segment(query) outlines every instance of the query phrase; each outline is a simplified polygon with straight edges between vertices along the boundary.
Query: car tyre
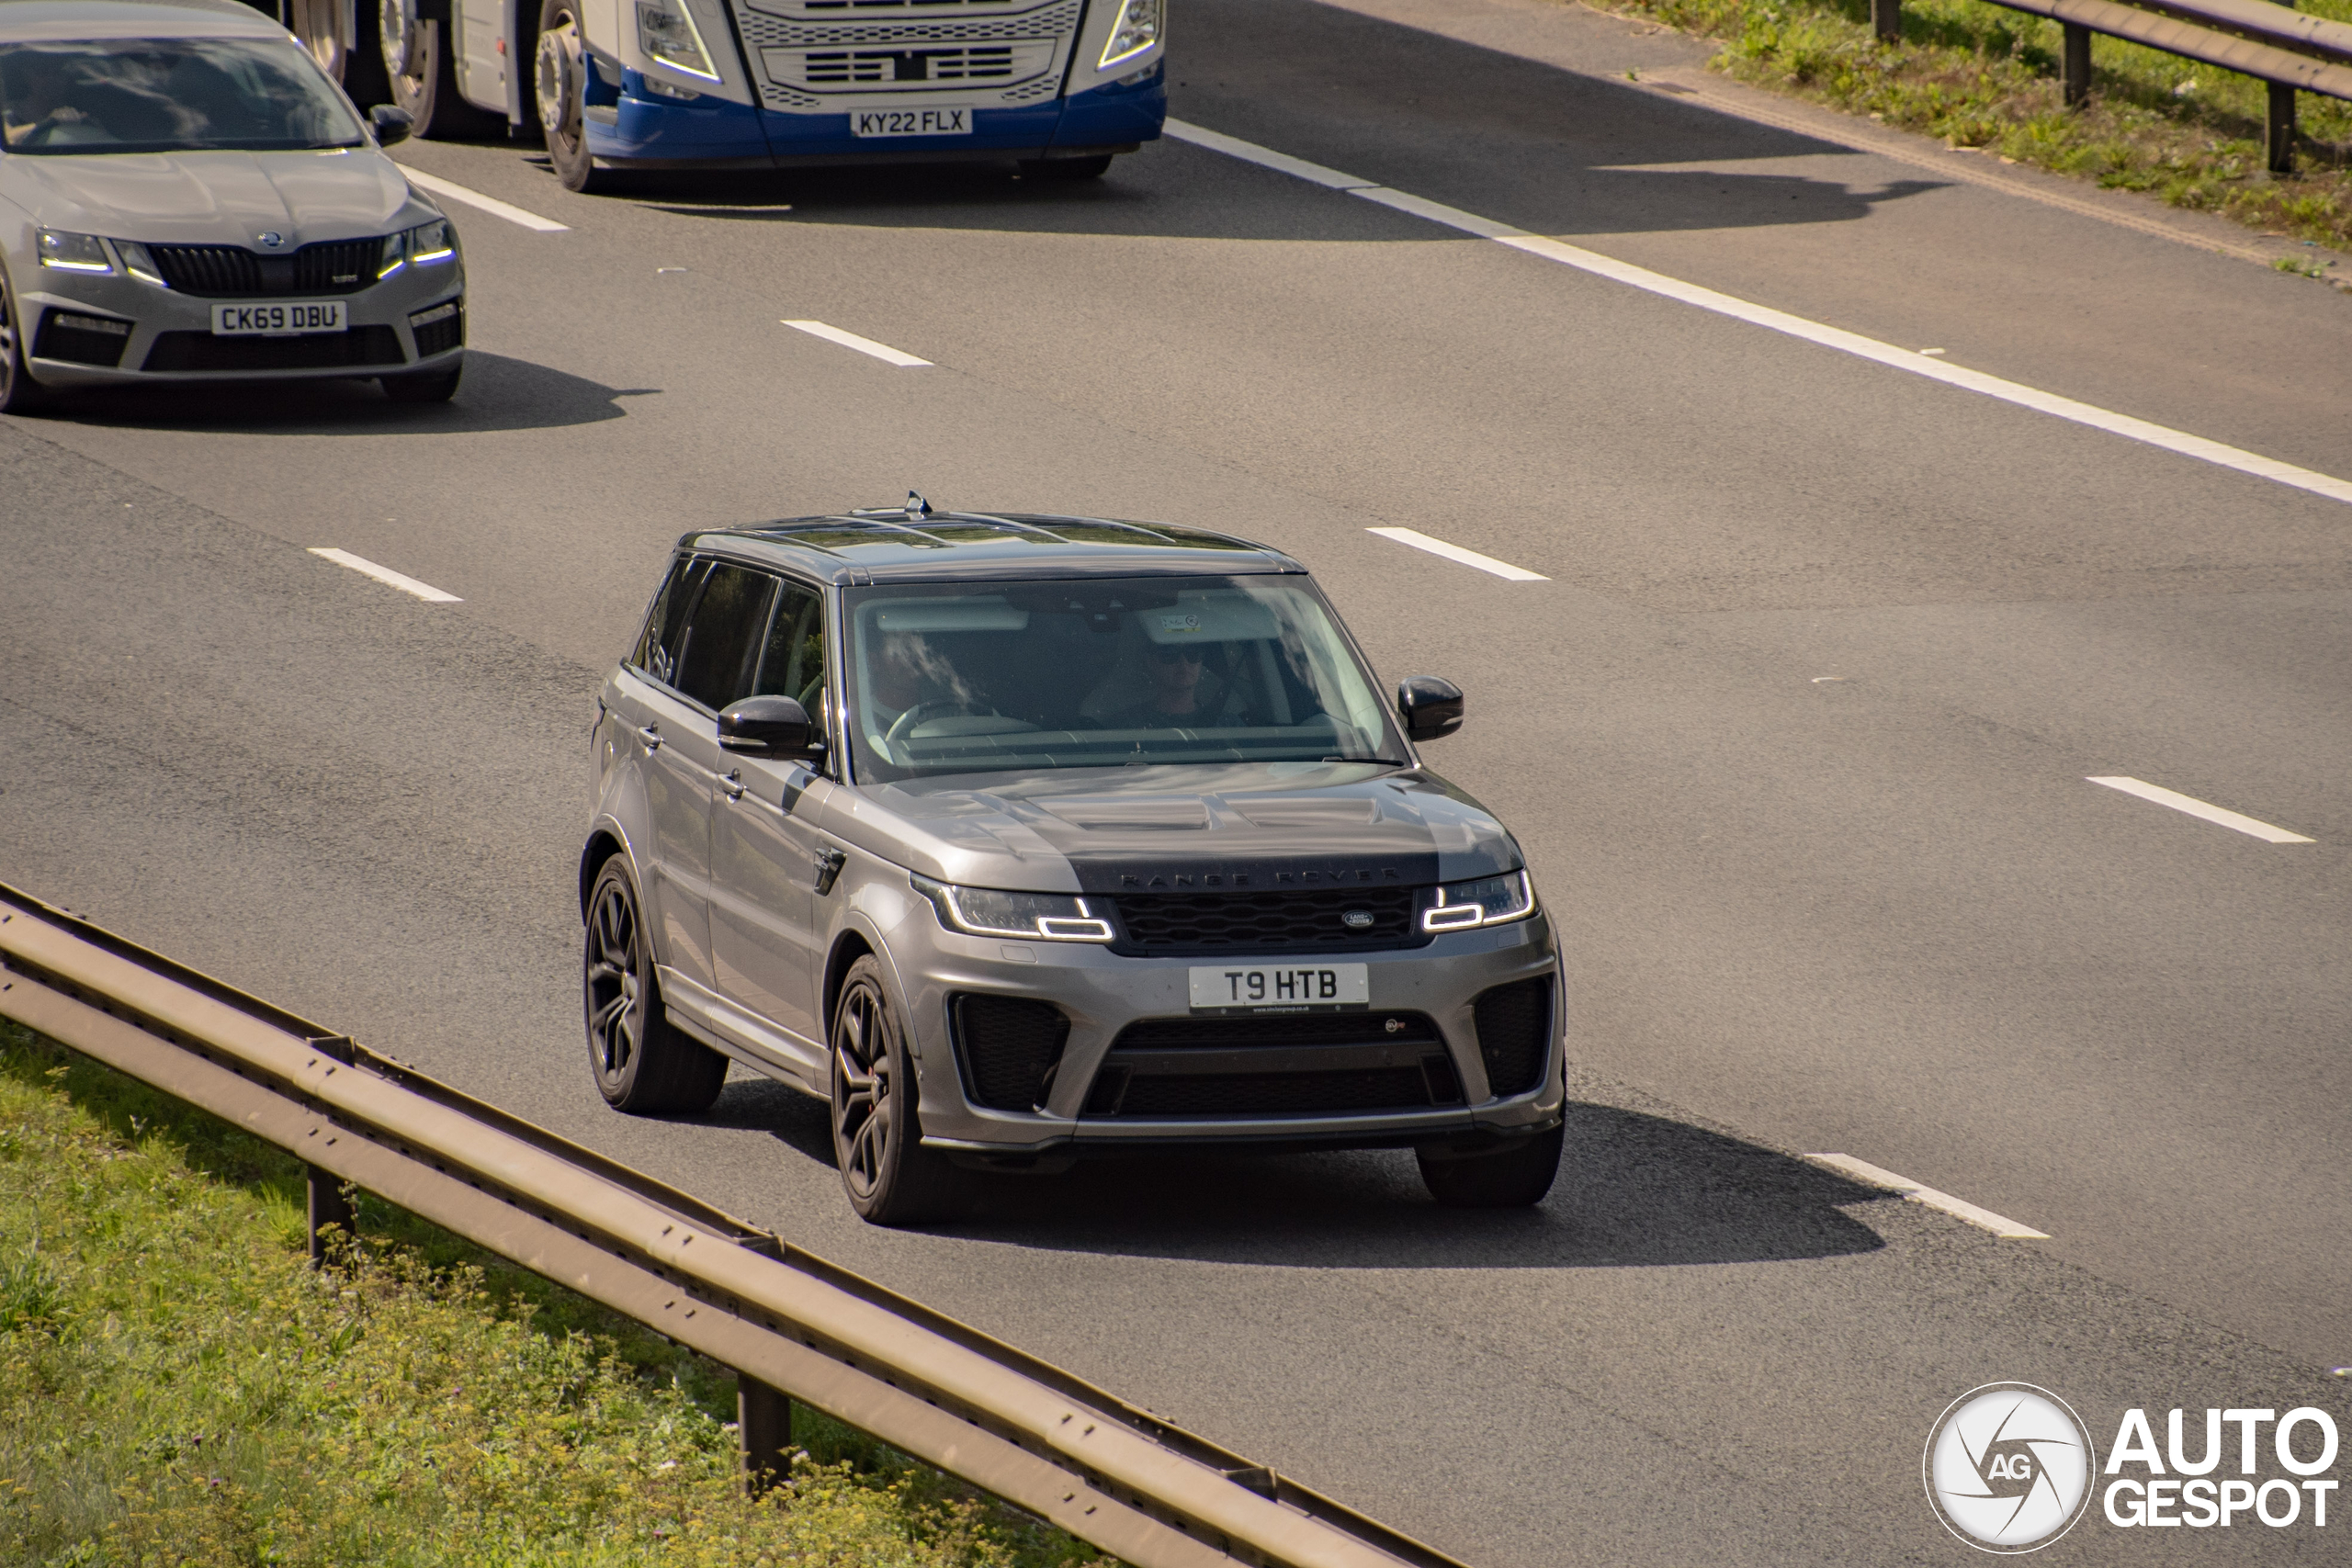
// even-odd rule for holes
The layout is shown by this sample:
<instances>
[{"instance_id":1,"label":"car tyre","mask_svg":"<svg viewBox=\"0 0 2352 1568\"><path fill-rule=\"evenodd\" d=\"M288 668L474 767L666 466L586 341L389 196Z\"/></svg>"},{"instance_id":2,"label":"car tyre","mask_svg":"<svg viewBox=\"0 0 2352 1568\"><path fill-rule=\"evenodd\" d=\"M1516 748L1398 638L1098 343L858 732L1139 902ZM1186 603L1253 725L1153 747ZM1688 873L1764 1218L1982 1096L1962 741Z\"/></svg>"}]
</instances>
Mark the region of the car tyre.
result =
<instances>
[{"instance_id":1,"label":"car tyre","mask_svg":"<svg viewBox=\"0 0 2352 1568\"><path fill-rule=\"evenodd\" d=\"M632 1114L694 1113L707 1110L718 1100L726 1077L729 1059L677 1030L669 1021L660 995L650 940L637 888L625 856L615 854L601 866L590 897L583 958L583 1003L592 1070L604 1099L615 1108Z\"/></svg>"},{"instance_id":2,"label":"car tyre","mask_svg":"<svg viewBox=\"0 0 2352 1568\"><path fill-rule=\"evenodd\" d=\"M1076 182L1099 178L1108 171L1113 162L1111 153L1072 158L1022 160L1018 164L1020 172L1026 178L1064 182Z\"/></svg>"},{"instance_id":3,"label":"car tyre","mask_svg":"<svg viewBox=\"0 0 2352 1568\"><path fill-rule=\"evenodd\" d=\"M0 413L23 414L39 412L51 405L53 394L28 373L29 329L20 317L15 294L4 272L0 272Z\"/></svg>"},{"instance_id":4,"label":"car tyre","mask_svg":"<svg viewBox=\"0 0 2352 1568\"><path fill-rule=\"evenodd\" d=\"M458 367L434 372L414 372L379 378L380 386L390 400L405 403L434 403L448 401L458 389L463 372L462 363Z\"/></svg>"},{"instance_id":5,"label":"car tyre","mask_svg":"<svg viewBox=\"0 0 2352 1568\"><path fill-rule=\"evenodd\" d=\"M1416 1151L1423 1183L1436 1202L1453 1208L1490 1209L1530 1207L1541 1201L1555 1183L1564 1147L1565 1127L1558 1125L1495 1151L1464 1157L1434 1157L1427 1148Z\"/></svg>"},{"instance_id":6,"label":"car tyre","mask_svg":"<svg viewBox=\"0 0 2352 1568\"><path fill-rule=\"evenodd\" d=\"M566 189L591 194L610 185L606 173L596 169L588 148L584 117L585 55L582 31L572 0L544 0L533 69L535 98L551 166Z\"/></svg>"},{"instance_id":7,"label":"car tyre","mask_svg":"<svg viewBox=\"0 0 2352 1568\"><path fill-rule=\"evenodd\" d=\"M955 1185L953 1167L941 1153L922 1147L916 1102L919 1096L903 1031L885 987L881 964L869 953L854 962L844 978L831 1027L832 1133L836 1159L851 1205L862 1219L877 1225L904 1226L944 1217L951 1212Z\"/></svg>"},{"instance_id":8,"label":"car tyre","mask_svg":"<svg viewBox=\"0 0 2352 1568\"><path fill-rule=\"evenodd\" d=\"M414 134L420 138L446 139L485 134L504 121L466 101L456 82L456 51L451 46L448 20L422 17L420 0L382 0L378 8L378 32L391 103L408 112L415 122Z\"/></svg>"}]
</instances>

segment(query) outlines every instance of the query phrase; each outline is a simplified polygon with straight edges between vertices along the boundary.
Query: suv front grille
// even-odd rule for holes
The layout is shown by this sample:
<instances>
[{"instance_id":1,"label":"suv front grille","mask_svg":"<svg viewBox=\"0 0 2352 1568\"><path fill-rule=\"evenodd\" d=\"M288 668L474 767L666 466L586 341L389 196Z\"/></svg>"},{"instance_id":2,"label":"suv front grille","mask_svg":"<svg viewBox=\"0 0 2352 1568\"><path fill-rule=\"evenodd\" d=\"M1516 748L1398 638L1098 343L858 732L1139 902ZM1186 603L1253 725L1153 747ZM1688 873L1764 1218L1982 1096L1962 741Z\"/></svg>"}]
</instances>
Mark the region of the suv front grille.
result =
<instances>
[{"instance_id":1,"label":"suv front grille","mask_svg":"<svg viewBox=\"0 0 2352 1568\"><path fill-rule=\"evenodd\" d=\"M1545 976L1496 987L1479 995L1473 1008L1476 1026L1491 1093L1498 1099L1532 1091L1542 1083L1548 1062L1551 1037L1553 980Z\"/></svg>"},{"instance_id":2,"label":"suv front grille","mask_svg":"<svg viewBox=\"0 0 2352 1568\"><path fill-rule=\"evenodd\" d=\"M1430 1018L1417 1012L1368 1012L1144 1021L1130 1024L1115 1039L1090 1089L1083 1114L1091 1118L1165 1119L1332 1114L1423 1110L1462 1103L1463 1092L1442 1038Z\"/></svg>"},{"instance_id":3,"label":"suv front grille","mask_svg":"<svg viewBox=\"0 0 2352 1568\"><path fill-rule=\"evenodd\" d=\"M1419 888L1380 886L1356 889L1272 890L1264 892L1123 896L1111 898L1120 936L1112 949L1125 955L1176 956L1190 954L1230 956L1295 952L1332 953L1406 949L1425 945L1431 938L1418 929ZM1351 910L1369 914L1371 925L1353 930L1343 919Z\"/></svg>"},{"instance_id":4,"label":"suv front grille","mask_svg":"<svg viewBox=\"0 0 2352 1568\"><path fill-rule=\"evenodd\" d=\"M378 237L312 243L286 255L264 255L238 246L153 244L147 247L170 288L177 291L206 298L257 298L349 294L375 283L385 241Z\"/></svg>"},{"instance_id":5,"label":"suv front grille","mask_svg":"<svg viewBox=\"0 0 2352 1568\"><path fill-rule=\"evenodd\" d=\"M975 1103L992 1109L1025 1111L1043 1104L1069 1032L1069 1019L1052 1005L1033 999L978 995L957 996L954 1007L956 1038L967 1077L967 1089Z\"/></svg>"}]
</instances>

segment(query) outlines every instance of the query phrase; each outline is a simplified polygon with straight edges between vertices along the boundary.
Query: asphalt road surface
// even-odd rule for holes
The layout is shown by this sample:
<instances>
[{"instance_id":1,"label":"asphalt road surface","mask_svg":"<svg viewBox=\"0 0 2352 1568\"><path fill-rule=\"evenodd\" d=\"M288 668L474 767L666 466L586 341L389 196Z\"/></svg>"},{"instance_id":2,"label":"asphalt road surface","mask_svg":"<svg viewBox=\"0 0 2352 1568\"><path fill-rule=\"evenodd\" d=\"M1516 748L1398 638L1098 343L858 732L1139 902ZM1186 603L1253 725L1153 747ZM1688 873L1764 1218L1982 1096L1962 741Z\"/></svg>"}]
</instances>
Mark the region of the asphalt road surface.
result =
<instances>
[{"instance_id":1,"label":"asphalt road surface","mask_svg":"<svg viewBox=\"0 0 2352 1568\"><path fill-rule=\"evenodd\" d=\"M394 407L368 385L94 400L0 434L0 874L715 1200L1488 1568L1562 1562L1874 1564L1968 1561L1921 1497L1920 1444L1948 1401L1988 1380L2041 1383L2081 1410L2104 1454L2124 1408L2324 1407L2350 1428L2352 1146L2346 1135L2352 804L2352 504L1600 276L1192 142L1125 158L1100 186L1034 186L1001 170L703 180L575 197L514 144L413 146L412 165L570 226L549 233L452 204L468 251L473 359L454 406ZM1429 758L1514 823L1565 942L1575 1076L1567 1169L1540 1212L1466 1216L1429 1204L1404 1154L1137 1161L992 1185L979 1217L928 1235L861 1227L839 1194L820 1105L741 1074L705 1119L637 1122L603 1108L582 1060L574 886L596 679L632 633L668 545L684 528L896 502L912 485L941 504L1161 518L1267 538L1313 565L1387 678L1441 672L1469 692L1470 725ZM2352 299L2295 277L2019 194L1771 124L1645 83L1696 73L1689 41L1544 0L1184 0L1171 81L1182 120L1746 302L2338 479L2352 475ZM2092 1513L2052 1562L2343 1561L2330 1528L2120 1530ZM1841 1152L2049 1234L2009 1240L1794 1157ZM2313 841L2276 843L2087 780L2136 778ZM1365 532L1408 527L1542 576L1510 581ZM459 596L429 604L307 553L334 546ZM782 324L816 319L933 362L901 368Z\"/></svg>"}]
</instances>

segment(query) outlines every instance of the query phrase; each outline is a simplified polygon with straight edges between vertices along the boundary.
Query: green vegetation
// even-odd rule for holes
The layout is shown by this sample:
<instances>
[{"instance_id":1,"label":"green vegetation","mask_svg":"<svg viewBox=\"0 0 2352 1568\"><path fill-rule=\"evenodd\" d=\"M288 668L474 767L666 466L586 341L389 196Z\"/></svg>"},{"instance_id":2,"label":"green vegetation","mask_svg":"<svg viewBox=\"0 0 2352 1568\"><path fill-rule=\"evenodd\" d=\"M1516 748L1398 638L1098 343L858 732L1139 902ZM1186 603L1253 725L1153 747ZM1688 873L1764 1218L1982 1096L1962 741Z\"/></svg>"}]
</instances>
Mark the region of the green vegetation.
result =
<instances>
[{"instance_id":1,"label":"green vegetation","mask_svg":"<svg viewBox=\"0 0 2352 1568\"><path fill-rule=\"evenodd\" d=\"M737 1482L730 1374L372 1200L361 1200L358 1243L328 1272L307 1268L300 1168L280 1152L0 1021L0 1562L27 1565L463 1565L467 1568L620 1568L629 1565L828 1564L828 1568L1070 1568L1094 1561L1089 1548L854 1433L795 1408L798 1455L787 1483L752 1501Z\"/></svg>"},{"instance_id":2,"label":"green vegetation","mask_svg":"<svg viewBox=\"0 0 2352 1568\"><path fill-rule=\"evenodd\" d=\"M1713 66L1736 78L2002 156L2119 188L2154 193L2173 206L2225 214L2260 231L2340 249L2352 248L2352 104L2310 94L2299 96L2301 136L2293 174L2274 177L2264 170L2265 85L2259 81L2105 37L2094 37L2094 97L2079 111L2064 107L2059 83L2061 29L2055 22L1972 0L1905 0L1901 44L1881 44L1871 28L1868 0L1593 0L1604 8L1649 18L1721 43ZM2337 20L2352 20L2352 0L2303 0L2301 9ZM2332 262L2321 255L2310 266L2283 268L2321 276Z\"/></svg>"}]
</instances>

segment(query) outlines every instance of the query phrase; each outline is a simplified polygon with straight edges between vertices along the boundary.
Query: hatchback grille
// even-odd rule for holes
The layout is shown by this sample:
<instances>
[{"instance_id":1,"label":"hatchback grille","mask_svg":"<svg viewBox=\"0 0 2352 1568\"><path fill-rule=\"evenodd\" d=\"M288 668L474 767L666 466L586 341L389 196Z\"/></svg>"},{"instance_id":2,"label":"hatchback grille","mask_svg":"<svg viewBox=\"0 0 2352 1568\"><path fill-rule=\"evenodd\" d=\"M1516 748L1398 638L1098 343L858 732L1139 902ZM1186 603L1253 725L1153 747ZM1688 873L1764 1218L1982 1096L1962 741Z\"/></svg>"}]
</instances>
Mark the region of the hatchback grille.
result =
<instances>
[{"instance_id":1,"label":"hatchback grille","mask_svg":"<svg viewBox=\"0 0 2352 1568\"><path fill-rule=\"evenodd\" d=\"M1380 887L1159 896L1125 896L1112 899L1121 934L1113 950L1131 955L1240 954L1298 952L1329 953L1403 949L1425 945L1431 938L1419 930L1415 917L1420 897L1417 888ZM1371 918L1369 925L1350 926L1344 917L1358 910Z\"/></svg>"},{"instance_id":2,"label":"hatchback grille","mask_svg":"<svg viewBox=\"0 0 2352 1568\"><path fill-rule=\"evenodd\" d=\"M1368 1012L1141 1021L1121 1031L1091 1085L1083 1114L1092 1118L1170 1118L1340 1114L1363 1111L1423 1110L1462 1103L1460 1083L1435 1025L1422 1013Z\"/></svg>"},{"instance_id":3,"label":"hatchback grille","mask_svg":"<svg viewBox=\"0 0 2352 1568\"><path fill-rule=\"evenodd\" d=\"M354 328L345 333L281 337L217 336L206 332L182 331L159 333L141 367L148 372L254 371L398 366L406 361L393 327L378 324Z\"/></svg>"},{"instance_id":4,"label":"hatchback grille","mask_svg":"<svg viewBox=\"0 0 2352 1568\"><path fill-rule=\"evenodd\" d=\"M1016 998L970 995L956 997L954 1010L958 1047L966 1073L967 1091L976 1103L992 1109L1026 1111L1043 1103L1069 1031L1069 1020L1060 1010L1045 1002Z\"/></svg>"},{"instance_id":5,"label":"hatchback grille","mask_svg":"<svg viewBox=\"0 0 2352 1568\"><path fill-rule=\"evenodd\" d=\"M1553 1031L1551 1027L1553 980L1547 976L1496 987L1478 996L1473 1014L1492 1095L1500 1098L1529 1092L1541 1085L1547 1066Z\"/></svg>"},{"instance_id":6,"label":"hatchback grille","mask_svg":"<svg viewBox=\"0 0 2352 1568\"><path fill-rule=\"evenodd\" d=\"M148 245L166 283L175 290L202 297L218 298L280 297L354 293L375 283L384 243L381 237L313 243L283 256L265 255L236 246Z\"/></svg>"}]
</instances>

